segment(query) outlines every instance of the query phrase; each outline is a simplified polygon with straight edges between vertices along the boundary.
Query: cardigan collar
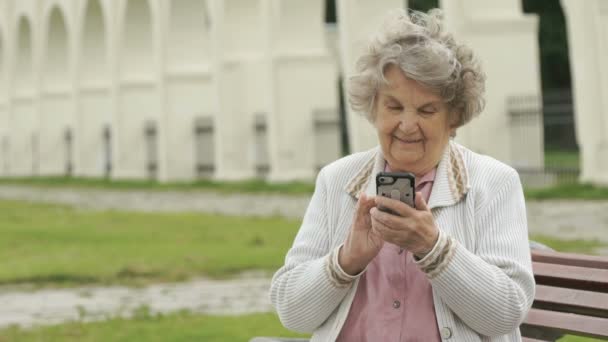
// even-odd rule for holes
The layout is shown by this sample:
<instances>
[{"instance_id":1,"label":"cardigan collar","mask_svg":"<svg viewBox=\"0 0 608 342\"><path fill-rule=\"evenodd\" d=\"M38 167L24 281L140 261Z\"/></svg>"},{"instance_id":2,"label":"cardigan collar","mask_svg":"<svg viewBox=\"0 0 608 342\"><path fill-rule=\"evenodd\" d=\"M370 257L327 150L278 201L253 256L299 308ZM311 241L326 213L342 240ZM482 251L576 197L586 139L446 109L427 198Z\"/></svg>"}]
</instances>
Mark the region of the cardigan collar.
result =
<instances>
[{"instance_id":1,"label":"cardigan collar","mask_svg":"<svg viewBox=\"0 0 608 342\"><path fill-rule=\"evenodd\" d=\"M431 208L454 205L464 197L468 191L470 187L468 174L460 146L450 140L444 151L441 159L437 167L436 175L428 205ZM380 147L376 147L372 156L346 185L345 190L357 200L360 192L364 191L367 195L372 196L376 195L375 175L385 169L385 160Z\"/></svg>"}]
</instances>

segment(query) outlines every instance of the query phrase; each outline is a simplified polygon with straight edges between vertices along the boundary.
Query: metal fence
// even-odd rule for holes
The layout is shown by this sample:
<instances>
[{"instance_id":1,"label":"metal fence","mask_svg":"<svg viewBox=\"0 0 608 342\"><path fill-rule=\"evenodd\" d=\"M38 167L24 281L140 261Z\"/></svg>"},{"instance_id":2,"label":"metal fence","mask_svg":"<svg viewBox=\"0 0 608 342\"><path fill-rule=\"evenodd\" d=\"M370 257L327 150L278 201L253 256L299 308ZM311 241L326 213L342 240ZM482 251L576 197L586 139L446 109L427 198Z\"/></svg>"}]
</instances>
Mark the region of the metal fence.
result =
<instances>
[{"instance_id":1,"label":"metal fence","mask_svg":"<svg viewBox=\"0 0 608 342\"><path fill-rule=\"evenodd\" d=\"M546 91L541 102L538 97L526 96L517 96L509 98L507 103L512 141L512 147L514 166L519 172L525 187L544 187L577 182L580 172L578 147L576 142L572 100L570 89Z\"/></svg>"}]
</instances>

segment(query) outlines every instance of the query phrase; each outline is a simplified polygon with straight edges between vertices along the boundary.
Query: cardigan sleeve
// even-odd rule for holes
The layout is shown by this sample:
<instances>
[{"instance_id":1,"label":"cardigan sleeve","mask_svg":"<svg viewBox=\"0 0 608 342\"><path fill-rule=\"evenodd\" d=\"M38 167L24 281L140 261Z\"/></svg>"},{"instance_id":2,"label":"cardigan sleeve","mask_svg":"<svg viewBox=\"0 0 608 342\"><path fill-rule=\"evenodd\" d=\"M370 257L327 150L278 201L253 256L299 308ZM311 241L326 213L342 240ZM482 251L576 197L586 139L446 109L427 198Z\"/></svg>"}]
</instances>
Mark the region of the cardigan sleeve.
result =
<instances>
[{"instance_id":1,"label":"cardigan sleeve","mask_svg":"<svg viewBox=\"0 0 608 342\"><path fill-rule=\"evenodd\" d=\"M465 323L480 334L487 336L497 336L507 334L518 328L526 316L533 302L535 286L531 264L524 196L517 172L511 169L502 185L476 215L475 224L477 246L474 254L451 237L445 256L434 275L429 275L432 286L452 311Z\"/></svg>"},{"instance_id":2,"label":"cardigan sleeve","mask_svg":"<svg viewBox=\"0 0 608 342\"><path fill-rule=\"evenodd\" d=\"M314 193L304 216L302 224L291 248L286 255L285 263L275 274L271 282L270 299L275 308L282 323L288 329L299 332L311 333L321 325L339 305L349 290L351 283L335 279L340 272L332 264L339 247L332 250L330 244L330 236L332 229L328 225L327 209L328 191L325 172L324 168L318 175Z\"/></svg>"}]
</instances>

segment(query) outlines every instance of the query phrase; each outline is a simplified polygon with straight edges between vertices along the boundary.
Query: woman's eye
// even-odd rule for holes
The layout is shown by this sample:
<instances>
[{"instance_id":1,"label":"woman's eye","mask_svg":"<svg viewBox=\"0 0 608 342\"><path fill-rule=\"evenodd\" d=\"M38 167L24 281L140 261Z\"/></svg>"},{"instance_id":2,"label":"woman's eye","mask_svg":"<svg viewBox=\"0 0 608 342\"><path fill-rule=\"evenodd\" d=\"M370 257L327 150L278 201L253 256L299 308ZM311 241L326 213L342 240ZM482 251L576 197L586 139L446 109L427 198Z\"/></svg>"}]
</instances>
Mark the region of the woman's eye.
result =
<instances>
[{"instance_id":1,"label":"woman's eye","mask_svg":"<svg viewBox=\"0 0 608 342\"><path fill-rule=\"evenodd\" d=\"M402 108L402 106L396 105L389 105L391 104L387 105L387 108L394 111L400 111Z\"/></svg>"},{"instance_id":2,"label":"woman's eye","mask_svg":"<svg viewBox=\"0 0 608 342\"><path fill-rule=\"evenodd\" d=\"M436 110L432 108L423 108L425 109L420 109L419 112L426 115L430 115L436 113Z\"/></svg>"}]
</instances>

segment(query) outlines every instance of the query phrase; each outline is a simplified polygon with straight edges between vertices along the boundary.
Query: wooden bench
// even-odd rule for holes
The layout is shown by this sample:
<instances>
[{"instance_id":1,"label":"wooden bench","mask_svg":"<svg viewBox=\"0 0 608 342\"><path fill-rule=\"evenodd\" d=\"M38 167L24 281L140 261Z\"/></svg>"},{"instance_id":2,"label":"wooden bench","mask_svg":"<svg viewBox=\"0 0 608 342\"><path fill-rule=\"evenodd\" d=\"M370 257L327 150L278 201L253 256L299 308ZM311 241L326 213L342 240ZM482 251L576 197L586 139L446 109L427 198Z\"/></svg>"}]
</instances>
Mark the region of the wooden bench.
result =
<instances>
[{"instance_id":1,"label":"wooden bench","mask_svg":"<svg viewBox=\"0 0 608 342\"><path fill-rule=\"evenodd\" d=\"M521 328L524 341L553 341L564 334L568 334L598 338L608 338L608 258L556 252L532 250L533 270L537 285L535 298L533 306Z\"/></svg>"},{"instance_id":2,"label":"wooden bench","mask_svg":"<svg viewBox=\"0 0 608 342\"><path fill-rule=\"evenodd\" d=\"M536 282L536 293L533 307L521 327L524 342L554 341L566 334L608 339L608 257L599 257L533 249L532 253L533 269ZM249 342L304 342L308 339L293 339L273 337L257 337Z\"/></svg>"}]
</instances>

